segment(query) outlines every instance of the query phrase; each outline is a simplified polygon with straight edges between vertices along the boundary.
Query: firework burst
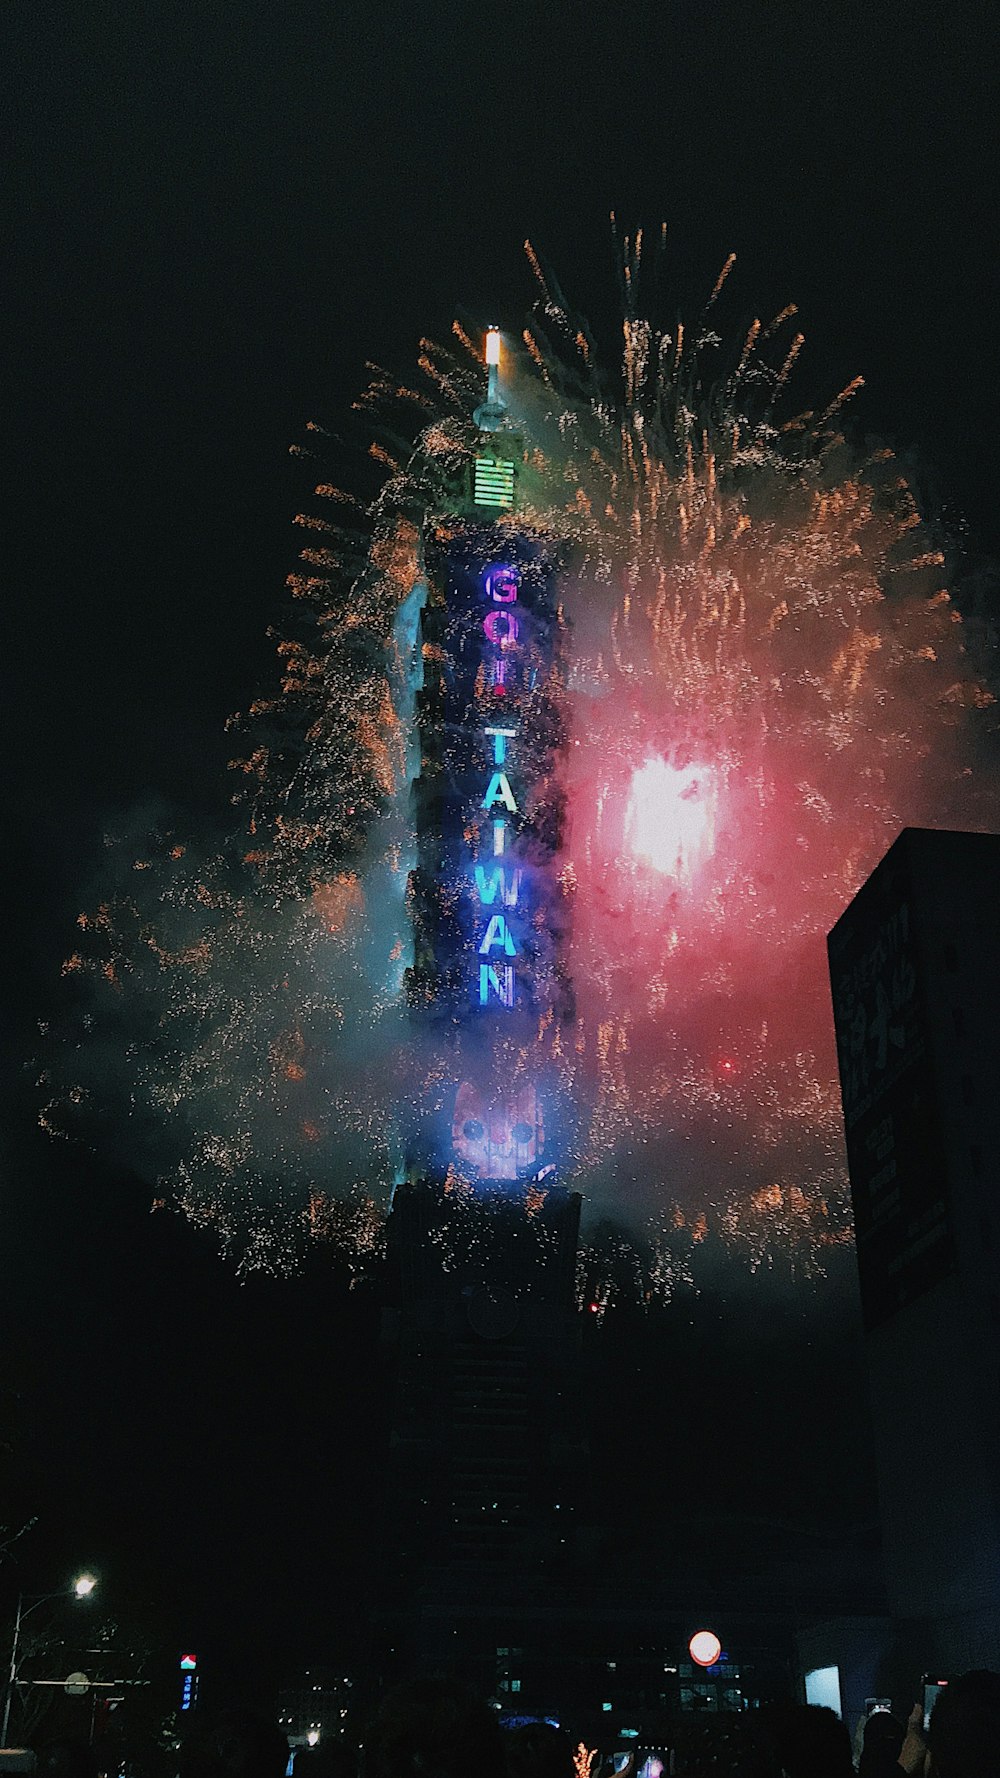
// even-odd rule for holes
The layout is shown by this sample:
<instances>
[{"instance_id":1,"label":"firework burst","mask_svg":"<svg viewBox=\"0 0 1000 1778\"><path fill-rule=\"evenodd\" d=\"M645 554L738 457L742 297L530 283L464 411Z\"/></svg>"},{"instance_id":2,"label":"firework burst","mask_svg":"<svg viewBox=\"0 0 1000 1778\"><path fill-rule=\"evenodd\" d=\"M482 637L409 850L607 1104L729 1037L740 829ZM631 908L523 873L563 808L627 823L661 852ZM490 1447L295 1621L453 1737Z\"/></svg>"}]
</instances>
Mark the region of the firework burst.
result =
<instances>
[{"instance_id":1,"label":"firework burst","mask_svg":"<svg viewBox=\"0 0 1000 1778\"><path fill-rule=\"evenodd\" d=\"M623 355L614 375L529 248L540 292L527 328L507 354L505 395L519 466L519 508L497 525L559 555L559 649L531 745L566 737L547 773L565 810L557 862L567 921L573 1019L550 1016L494 1037L508 1080L545 1079L562 1145L560 1173L597 1211L639 1233L583 1252L580 1297L603 1314L617 1291L661 1301L689 1279L698 1248L722 1239L755 1269L781 1256L806 1272L850 1233L823 936L902 824L992 826L990 786L972 767L993 700L965 659L959 615L908 484L889 451L851 447L839 422L860 378L816 410L794 412L788 384L803 343L793 306L725 342L714 321L733 262L727 261L696 324L664 329L642 312L642 237L622 243ZM335 1243L358 1274L378 1249L385 1207L416 1127L446 1116L470 1038L416 1028L403 1009L404 974L413 961L415 699L427 676L447 669L448 631L427 622L433 554L454 532L455 495L477 449L483 365L460 326L449 348L422 342L415 387L375 370L358 405L381 486L366 502L319 475L297 522L303 545L288 587L299 622L278 643L281 690L235 722L238 831L208 862L168 836L129 866L85 928L66 972L84 982L71 1088L53 1086L43 1117L56 1128L121 1088L133 1130L159 1158L159 1194L212 1228L242 1265L288 1269L310 1239ZM303 462L322 464L324 436L313 428Z\"/></svg>"}]
</instances>

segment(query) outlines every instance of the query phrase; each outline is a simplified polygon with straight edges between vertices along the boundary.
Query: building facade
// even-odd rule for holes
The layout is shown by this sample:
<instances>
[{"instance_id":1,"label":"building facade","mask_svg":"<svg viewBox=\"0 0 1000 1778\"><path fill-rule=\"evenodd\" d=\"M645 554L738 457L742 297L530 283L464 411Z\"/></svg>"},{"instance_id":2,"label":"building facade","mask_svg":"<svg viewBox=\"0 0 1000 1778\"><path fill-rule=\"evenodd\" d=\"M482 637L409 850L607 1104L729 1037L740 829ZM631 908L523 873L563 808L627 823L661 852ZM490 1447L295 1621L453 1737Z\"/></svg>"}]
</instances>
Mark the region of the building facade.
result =
<instances>
[{"instance_id":1,"label":"building facade","mask_svg":"<svg viewBox=\"0 0 1000 1778\"><path fill-rule=\"evenodd\" d=\"M997 929L1000 841L998 836L904 829L829 935L829 958L870 1382L889 1609L904 1656L918 1671L1000 1665L1000 1202L998 1195L1000 942Z\"/></svg>"}]
</instances>

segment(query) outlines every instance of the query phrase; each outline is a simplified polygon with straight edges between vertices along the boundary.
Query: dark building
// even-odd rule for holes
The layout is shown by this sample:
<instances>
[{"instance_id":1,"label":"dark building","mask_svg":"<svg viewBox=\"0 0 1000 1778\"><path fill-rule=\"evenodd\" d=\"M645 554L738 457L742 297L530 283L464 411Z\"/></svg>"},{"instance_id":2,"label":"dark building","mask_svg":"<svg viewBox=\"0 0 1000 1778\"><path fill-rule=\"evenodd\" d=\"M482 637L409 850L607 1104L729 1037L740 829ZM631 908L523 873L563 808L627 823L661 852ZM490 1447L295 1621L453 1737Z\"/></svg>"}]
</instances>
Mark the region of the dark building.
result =
<instances>
[{"instance_id":1,"label":"dark building","mask_svg":"<svg viewBox=\"0 0 1000 1778\"><path fill-rule=\"evenodd\" d=\"M387 1592L393 1669L458 1660L480 1684L491 1669L497 1638L495 1628L550 1591L569 1561L575 1530L579 1478L583 1470L579 1405L579 1324L574 1293L579 1197L561 1189L463 1193L434 1183L418 1182L398 1187L389 1223L389 1261L393 1299L384 1312L386 1347L394 1359L395 1385L388 1458L387 1499L393 1570ZM464 1626L458 1650L456 1627Z\"/></svg>"},{"instance_id":2,"label":"dark building","mask_svg":"<svg viewBox=\"0 0 1000 1778\"><path fill-rule=\"evenodd\" d=\"M354 1679L343 1672L307 1670L297 1682L282 1689L277 1696L277 1723L293 1748L322 1747L328 1752L331 1745L356 1745L359 1726ZM301 1763L296 1769L301 1773L308 1770L308 1765Z\"/></svg>"},{"instance_id":3,"label":"dark building","mask_svg":"<svg viewBox=\"0 0 1000 1778\"><path fill-rule=\"evenodd\" d=\"M388 1552L392 1552L382 1636L386 1675L446 1666L480 1690L516 1700L538 1690L522 1669L526 1632L542 1618L549 1633L565 1612L577 1558L582 1484L588 1469L580 1399L580 1320L574 1294L580 1198L558 1187L482 1190L473 1197L435 1183L417 1182L397 1188L389 1225L389 1265L394 1300L384 1311L385 1342L395 1373L387 1472Z\"/></svg>"},{"instance_id":4,"label":"dark building","mask_svg":"<svg viewBox=\"0 0 1000 1778\"><path fill-rule=\"evenodd\" d=\"M998 1193L1000 1041L1000 836L907 829L900 835L829 935L829 957L870 1381L889 1611L906 1660L916 1669L1000 1666L1000 1208Z\"/></svg>"}]
</instances>

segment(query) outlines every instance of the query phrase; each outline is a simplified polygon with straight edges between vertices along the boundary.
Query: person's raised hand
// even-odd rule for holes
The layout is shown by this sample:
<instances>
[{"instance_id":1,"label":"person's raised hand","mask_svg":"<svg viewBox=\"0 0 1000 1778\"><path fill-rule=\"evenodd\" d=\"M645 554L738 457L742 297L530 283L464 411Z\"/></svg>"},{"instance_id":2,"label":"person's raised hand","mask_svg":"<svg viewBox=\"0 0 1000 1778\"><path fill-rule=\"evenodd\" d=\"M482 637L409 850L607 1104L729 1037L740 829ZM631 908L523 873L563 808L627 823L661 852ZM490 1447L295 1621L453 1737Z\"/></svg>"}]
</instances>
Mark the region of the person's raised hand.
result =
<instances>
[{"instance_id":1,"label":"person's raised hand","mask_svg":"<svg viewBox=\"0 0 1000 1778\"><path fill-rule=\"evenodd\" d=\"M923 1729L923 1713L920 1704L914 1704L907 1721L906 1734L898 1758L898 1765L902 1771L908 1774L922 1775L925 1771L927 1756L927 1744Z\"/></svg>"}]
</instances>

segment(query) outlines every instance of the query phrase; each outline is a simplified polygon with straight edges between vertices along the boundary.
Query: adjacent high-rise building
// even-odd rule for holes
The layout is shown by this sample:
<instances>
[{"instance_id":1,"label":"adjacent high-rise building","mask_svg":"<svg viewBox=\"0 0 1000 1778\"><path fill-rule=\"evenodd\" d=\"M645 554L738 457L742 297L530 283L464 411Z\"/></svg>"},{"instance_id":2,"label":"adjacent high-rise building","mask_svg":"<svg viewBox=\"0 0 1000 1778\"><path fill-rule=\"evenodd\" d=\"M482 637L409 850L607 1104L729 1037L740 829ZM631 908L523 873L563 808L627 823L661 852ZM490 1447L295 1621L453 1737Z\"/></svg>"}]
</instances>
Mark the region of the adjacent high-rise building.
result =
<instances>
[{"instance_id":1,"label":"adjacent high-rise building","mask_svg":"<svg viewBox=\"0 0 1000 1778\"><path fill-rule=\"evenodd\" d=\"M904 829L829 935L829 958L869 1368L889 1607L904 1658L916 1670L1000 1665L1000 940L1000 836Z\"/></svg>"}]
</instances>

